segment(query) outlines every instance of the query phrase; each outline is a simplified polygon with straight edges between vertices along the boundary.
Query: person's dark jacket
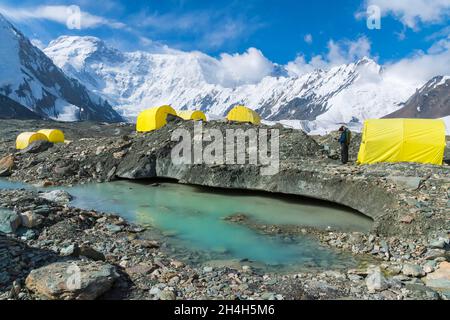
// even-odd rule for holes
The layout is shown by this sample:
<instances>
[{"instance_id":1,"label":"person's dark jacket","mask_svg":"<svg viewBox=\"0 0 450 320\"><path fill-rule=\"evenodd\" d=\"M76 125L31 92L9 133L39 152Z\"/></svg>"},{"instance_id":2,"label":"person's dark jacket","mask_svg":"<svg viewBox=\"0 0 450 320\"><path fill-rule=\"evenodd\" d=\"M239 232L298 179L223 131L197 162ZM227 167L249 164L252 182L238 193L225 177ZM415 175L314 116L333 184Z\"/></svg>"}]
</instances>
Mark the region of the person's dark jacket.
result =
<instances>
[{"instance_id":1,"label":"person's dark jacket","mask_svg":"<svg viewBox=\"0 0 450 320\"><path fill-rule=\"evenodd\" d=\"M341 135L338 141L339 141L340 144L350 145L351 139L351 132L350 130L346 128L341 134Z\"/></svg>"}]
</instances>

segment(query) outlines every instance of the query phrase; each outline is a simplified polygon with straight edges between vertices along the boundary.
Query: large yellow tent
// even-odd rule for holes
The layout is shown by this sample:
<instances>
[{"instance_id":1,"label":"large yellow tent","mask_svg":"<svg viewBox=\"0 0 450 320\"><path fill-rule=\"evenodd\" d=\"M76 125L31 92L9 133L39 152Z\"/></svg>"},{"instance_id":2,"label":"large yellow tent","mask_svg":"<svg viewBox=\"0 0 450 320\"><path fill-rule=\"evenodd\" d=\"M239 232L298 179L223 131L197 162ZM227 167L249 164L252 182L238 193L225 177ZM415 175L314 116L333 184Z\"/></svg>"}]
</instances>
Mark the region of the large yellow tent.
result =
<instances>
[{"instance_id":1,"label":"large yellow tent","mask_svg":"<svg viewBox=\"0 0 450 320\"><path fill-rule=\"evenodd\" d=\"M176 111L171 107L167 105L157 107L145 110L138 115L136 128L138 132L147 132L159 129L166 125L167 121L166 119L168 114L177 115Z\"/></svg>"},{"instance_id":2,"label":"large yellow tent","mask_svg":"<svg viewBox=\"0 0 450 320\"><path fill-rule=\"evenodd\" d=\"M39 130L38 133L44 134L50 142L55 143L63 143L65 142L65 138L64 134L61 130L55 129L41 129L43 130Z\"/></svg>"},{"instance_id":3,"label":"large yellow tent","mask_svg":"<svg viewBox=\"0 0 450 320\"><path fill-rule=\"evenodd\" d=\"M206 116L202 111L196 110L194 111L178 111L177 114L180 117L185 120L204 121L206 122Z\"/></svg>"},{"instance_id":4,"label":"large yellow tent","mask_svg":"<svg viewBox=\"0 0 450 320\"><path fill-rule=\"evenodd\" d=\"M442 120L422 119L374 119L365 121L360 149L358 156L358 163L363 164L370 164L382 162L413 162L418 163L442 165L446 145L445 130L445 124Z\"/></svg>"},{"instance_id":5,"label":"large yellow tent","mask_svg":"<svg viewBox=\"0 0 450 320\"><path fill-rule=\"evenodd\" d=\"M228 121L245 122L255 124L259 124L261 123L261 119L260 117L255 111L244 106L236 106L228 113L227 118Z\"/></svg>"},{"instance_id":6,"label":"large yellow tent","mask_svg":"<svg viewBox=\"0 0 450 320\"><path fill-rule=\"evenodd\" d=\"M20 134L19 134L16 139L16 149L21 150L26 148L32 143L36 141L42 140L43 141L48 141L48 139L44 134L35 132L24 132Z\"/></svg>"}]
</instances>

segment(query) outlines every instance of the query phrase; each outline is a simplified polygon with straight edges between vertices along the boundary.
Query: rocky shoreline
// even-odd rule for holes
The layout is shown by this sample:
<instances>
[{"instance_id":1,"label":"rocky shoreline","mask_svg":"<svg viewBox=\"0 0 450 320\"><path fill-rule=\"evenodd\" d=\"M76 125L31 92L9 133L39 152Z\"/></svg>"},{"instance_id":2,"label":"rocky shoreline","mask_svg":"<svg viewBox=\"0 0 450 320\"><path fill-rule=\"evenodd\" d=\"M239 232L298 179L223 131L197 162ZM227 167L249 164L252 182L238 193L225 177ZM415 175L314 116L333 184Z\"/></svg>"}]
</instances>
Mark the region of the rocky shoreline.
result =
<instances>
[{"instance_id":1,"label":"rocky shoreline","mask_svg":"<svg viewBox=\"0 0 450 320\"><path fill-rule=\"evenodd\" d=\"M449 218L450 171L448 165L443 167L402 164L367 166L341 166L335 161L336 147L322 138L315 140L296 130L280 128L281 171L275 177L261 178L251 166L214 166L200 165L177 167L172 165L169 158L174 142L170 141L170 133L180 126L192 131L192 123L174 121L158 132L135 135L130 125L83 124L83 130L78 130L75 124L60 124L32 121L35 126L63 126L70 143L62 145L35 146L27 152L17 153L13 150L15 134L31 122L1 123L2 136L0 150L4 157L0 163L0 172L9 179L44 186L51 186L110 181L118 178L137 179L162 177L175 179L179 182L214 187L259 190L314 197L346 205L363 213L375 220L371 234L349 233L326 230L312 230L299 226L262 226L243 217L229 223L239 223L265 234L310 234L326 245L359 256L371 256L374 262L357 269L343 270L305 270L285 274L260 272L244 261L233 265L195 266L173 259L163 243L148 239L144 235L156 231L129 224L118 216L71 208L64 192L42 193L26 190L1 190L0 205L6 210L3 215L15 232L6 236L0 232L0 299L94 299L345 299L449 299ZM80 289L72 290L64 285L70 276L65 272L75 261L84 276ZM223 130L234 126L221 123L206 125Z\"/></svg>"}]
</instances>

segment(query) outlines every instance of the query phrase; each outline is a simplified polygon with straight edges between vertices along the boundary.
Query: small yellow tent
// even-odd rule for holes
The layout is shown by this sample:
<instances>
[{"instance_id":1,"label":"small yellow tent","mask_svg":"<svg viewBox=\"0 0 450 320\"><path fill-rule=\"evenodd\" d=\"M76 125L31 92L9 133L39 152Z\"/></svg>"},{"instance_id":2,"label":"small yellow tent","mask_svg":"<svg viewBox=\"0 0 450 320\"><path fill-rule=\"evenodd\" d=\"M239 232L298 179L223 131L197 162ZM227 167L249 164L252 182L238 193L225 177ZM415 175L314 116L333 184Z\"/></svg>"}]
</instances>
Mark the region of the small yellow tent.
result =
<instances>
[{"instance_id":1,"label":"small yellow tent","mask_svg":"<svg viewBox=\"0 0 450 320\"><path fill-rule=\"evenodd\" d=\"M382 162L412 162L430 164L442 165L444 153L446 145L445 128L445 124L442 120L420 119L375 119L365 121L360 149L358 156L358 163L363 164L370 164Z\"/></svg>"},{"instance_id":2,"label":"small yellow tent","mask_svg":"<svg viewBox=\"0 0 450 320\"><path fill-rule=\"evenodd\" d=\"M147 132L160 129L168 123L166 119L168 114L177 115L175 110L171 107L167 105L157 107L145 110L138 115L136 129L139 132Z\"/></svg>"},{"instance_id":3,"label":"small yellow tent","mask_svg":"<svg viewBox=\"0 0 450 320\"><path fill-rule=\"evenodd\" d=\"M177 114L180 117L185 120L204 121L206 122L207 120L205 115L202 111L196 110L194 111L178 111Z\"/></svg>"},{"instance_id":4,"label":"small yellow tent","mask_svg":"<svg viewBox=\"0 0 450 320\"><path fill-rule=\"evenodd\" d=\"M259 124L261 123L261 119L260 117L255 111L244 106L236 106L228 113L227 118L228 121L245 122L255 124Z\"/></svg>"},{"instance_id":5,"label":"small yellow tent","mask_svg":"<svg viewBox=\"0 0 450 320\"><path fill-rule=\"evenodd\" d=\"M50 142L55 143L64 143L65 139L64 133L62 131L55 129L42 129L44 130L39 130L38 133L44 134Z\"/></svg>"},{"instance_id":6,"label":"small yellow tent","mask_svg":"<svg viewBox=\"0 0 450 320\"><path fill-rule=\"evenodd\" d=\"M48 139L44 134L35 132L22 132L24 133L19 134L16 140L16 149L21 150L26 148L32 143L39 140L46 141L48 141Z\"/></svg>"}]
</instances>

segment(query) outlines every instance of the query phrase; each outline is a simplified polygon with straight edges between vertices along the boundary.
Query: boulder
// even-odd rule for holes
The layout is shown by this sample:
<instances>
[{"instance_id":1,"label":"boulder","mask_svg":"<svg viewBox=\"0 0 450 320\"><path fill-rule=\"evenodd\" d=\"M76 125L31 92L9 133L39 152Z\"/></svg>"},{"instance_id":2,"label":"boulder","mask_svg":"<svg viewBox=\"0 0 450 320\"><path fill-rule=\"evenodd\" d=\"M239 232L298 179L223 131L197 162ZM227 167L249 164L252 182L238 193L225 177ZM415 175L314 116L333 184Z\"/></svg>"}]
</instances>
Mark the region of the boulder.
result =
<instances>
[{"instance_id":1,"label":"boulder","mask_svg":"<svg viewBox=\"0 0 450 320\"><path fill-rule=\"evenodd\" d=\"M0 232L7 233L15 233L18 228L19 228L21 224L21 220L19 215L13 211L4 209L0 209Z\"/></svg>"},{"instance_id":2,"label":"boulder","mask_svg":"<svg viewBox=\"0 0 450 320\"><path fill-rule=\"evenodd\" d=\"M11 175L14 167L14 160L15 160L13 155L9 155L5 157L4 156L1 160L0 158L0 177L6 177Z\"/></svg>"},{"instance_id":3,"label":"boulder","mask_svg":"<svg viewBox=\"0 0 450 320\"><path fill-rule=\"evenodd\" d=\"M32 211L27 211L19 214L21 221L21 225L27 228L33 228L37 227L41 224L43 220L43 216L37 214Z\"/></svg>"},{"instance_id":4,"label":"boulder","mask_svg":"<svg viewBox=\"0 0 450 320\"><path fill-rule=\"evenodd\" d=\"M41 297L54 300L93 300L97 298L108 291L119 276L116 271L114 266L100 262L75 261L73 262L57 262L32 271L27 277L25 282L28 289Z\"/></svg>"},{"instance_id":5,"label":"boulder","mask_svg":"<svg viewBox=\"0 0 450 320\"><path fill-rule=\"evenodd\" d=\"M439 266L437 270L429 274L423 279L426 285L427 286L435 290L443 293L448 296L450 296L450 262L442 262Z\"/></svg>"},{"instance_id":6,"label":"boulder","mask_svg":"<svg viewBox=\"0 0 450 320\"><path fill-rule=\"evenodd\" d=\"M402 269L402 273L407 276L416 277L423 276L424 274L424 272L421 266L416 264L405 264Z\"/></svg>"},{"instance_id":7,"label":"boulder","mask_svg":"<svg viewBox=\"0 0 450 320\"><path fill-rule=\"evenodd\" d=\"M60 255L63 256L67 257L68 256L78 257L80 253L80 250L77 244L71 244L65 247L60 250Z\"/></svg>"},{"instance_id":8,"label":"boulder","mask_svg":"<svg viewBox=\"0 0 450 320\"><path fill-rule=\"evenodd\" d=\"M369 269L368 270L368 275L366 279L366 285L370 293L374 293L378 291L382 291L388 289L389 285L387 280L382 273L380 269L381 268L371 268Z\"/></svg>"},{"instance_id":9,"label":"boulder","mask_svg":"<svg viewBox=\"0 0 450 320\"><path fill-rule=\"evenodd\" d=\"M60 204L65 204L69 203L72 199L71 195L67 192L62 190L52 190L54 191L45 192L40 194L40 198L46 199L47 200L51 202L62 203Z\"/></svg>"}]
</instances>

